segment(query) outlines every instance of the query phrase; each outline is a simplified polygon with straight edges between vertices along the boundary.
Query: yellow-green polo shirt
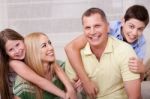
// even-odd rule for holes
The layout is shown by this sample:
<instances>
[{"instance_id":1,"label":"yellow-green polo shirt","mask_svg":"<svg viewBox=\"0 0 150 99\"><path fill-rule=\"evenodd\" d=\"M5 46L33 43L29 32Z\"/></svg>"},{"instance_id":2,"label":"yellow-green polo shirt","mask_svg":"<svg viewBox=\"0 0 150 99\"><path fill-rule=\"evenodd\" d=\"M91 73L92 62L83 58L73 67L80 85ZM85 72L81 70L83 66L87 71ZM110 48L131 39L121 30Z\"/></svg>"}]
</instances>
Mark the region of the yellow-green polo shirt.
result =
<instances>
[{"instance_id":1,"label":"yellow-green polo shirt","mask_svg":"<svg viewBox=\"0 0 150 99\"><path fill-rule=\"evenodd\" d=\"M126 81L128 81L138 79L141 77L139 76L141 75L130 72L128 65L129 58L132 57L137 57L134 51L130 45L124 42L112 37L109 37L108 40L107 45L100 59L100 61L97 60L96 57L91 51L89 43L81 50L81 54L84 65L84 67L88 75L88 77L96 83L99 89L99 94L98 94L96 99L127 99L127 95L126 95L123 82ZM76 75L69 62L67 60L66 63L66 67L65 65L66 72L70 79L72 80Z\"/></svg>"}]
</instances>

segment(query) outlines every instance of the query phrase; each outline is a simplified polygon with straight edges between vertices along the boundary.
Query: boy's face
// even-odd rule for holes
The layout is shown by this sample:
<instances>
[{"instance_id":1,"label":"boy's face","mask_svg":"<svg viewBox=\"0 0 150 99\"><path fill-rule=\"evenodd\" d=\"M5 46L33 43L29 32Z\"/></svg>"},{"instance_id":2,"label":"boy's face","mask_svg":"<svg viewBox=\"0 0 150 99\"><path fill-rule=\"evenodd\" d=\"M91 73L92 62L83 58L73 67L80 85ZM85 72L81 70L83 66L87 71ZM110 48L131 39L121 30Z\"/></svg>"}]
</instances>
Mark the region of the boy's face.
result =
<instances>
[{"instance_id":1,"label":"boy's face","mask_svg":"<svg viewBox=\"0 0 150 99\"><path fill-rule=\"evenodd\" d=\"M130 19L125 22L126 21L122 21L122 31L123 35L127 42L127 43L131 43L130 44L135 42L142 34L144 29L145 29L145 25L144 22L141 21L133 18Z\"/></svg>"}]
</instances>

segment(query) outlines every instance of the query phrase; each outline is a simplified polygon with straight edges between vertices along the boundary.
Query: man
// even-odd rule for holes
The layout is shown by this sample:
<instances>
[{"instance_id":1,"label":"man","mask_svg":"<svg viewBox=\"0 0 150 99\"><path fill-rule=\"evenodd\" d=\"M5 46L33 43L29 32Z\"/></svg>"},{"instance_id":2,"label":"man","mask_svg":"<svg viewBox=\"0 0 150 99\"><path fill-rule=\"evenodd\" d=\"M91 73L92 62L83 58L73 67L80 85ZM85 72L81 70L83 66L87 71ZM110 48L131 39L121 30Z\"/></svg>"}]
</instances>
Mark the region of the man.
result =
<instances>
[{"instance_id":1,"label":"man","mask_svg":"<svg viewBox=\"0 0 150 99\"><path fill-rule=\"evenodd\" d=\"M88 94L89 98L92 99L128 99L138 99L140 96L140 78L139 74L135 74L130 71L129 70L128 65L128 61L130 57L136 57L136 55L134 51L131 46L127 44L112 37L108 36L109 26L105 14L101 9L97 8L93 8L89 9L83 14L82 19L84 34L88 42L85 47L81 51L82 60L84 64L85 67L82 68L84 68L86 73L91 81L94 82L93 86L95 87L94 94ZM69 63L70 62L66 62L66 67L65 67L67 75L69 76L72 81L77 76ZM86 82L82 82L82 85L86 84Z\"/></svg>"}]
</instances>

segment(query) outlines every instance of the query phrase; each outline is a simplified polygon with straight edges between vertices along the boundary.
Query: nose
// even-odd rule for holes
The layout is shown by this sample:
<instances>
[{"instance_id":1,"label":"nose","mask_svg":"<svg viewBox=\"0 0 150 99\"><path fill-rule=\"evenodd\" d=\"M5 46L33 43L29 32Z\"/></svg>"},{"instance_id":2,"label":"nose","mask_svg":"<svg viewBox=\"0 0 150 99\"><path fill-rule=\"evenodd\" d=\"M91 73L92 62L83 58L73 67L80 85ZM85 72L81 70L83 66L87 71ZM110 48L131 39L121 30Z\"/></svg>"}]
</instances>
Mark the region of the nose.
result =
<instances>
[{"instance_id":1,"label":"nose","mask_svg":"<svg viewBox=\"0 0 150 99\"><path fill-rule=\"evenodd\" d=\"M91 28L90 34L95 34L96 33L96 29L94 28L95 27Z\"/></svg>"},{"instance_id":2,"label":"nose","mask_svg":"<svg viewBox=\"0 0 150 99\"><path fill-rule=\"evenodd\" d=\"M50 44L48 44L48 48L49 50L53 50L53 46Z\"/></svg>"},{"instance_id":3,"label":"nose","mask_svg":"<svg viewBox=\"0 0 150 99\"><path fill-rule=\"evenodd\" d=\"M18 48L14 48L15 53L19 53L19 49Z\"/></svg>"},{"instance_id":4,"label":"nose","mask_svg":"<svg viewBox=\"0 0 150 99\"><path fill-rule=\"evenodd\" d=\"M138 35L138 31L139 30L135 29L132 31L132 35L137 36Z\"/></svg>"}]
</instances>

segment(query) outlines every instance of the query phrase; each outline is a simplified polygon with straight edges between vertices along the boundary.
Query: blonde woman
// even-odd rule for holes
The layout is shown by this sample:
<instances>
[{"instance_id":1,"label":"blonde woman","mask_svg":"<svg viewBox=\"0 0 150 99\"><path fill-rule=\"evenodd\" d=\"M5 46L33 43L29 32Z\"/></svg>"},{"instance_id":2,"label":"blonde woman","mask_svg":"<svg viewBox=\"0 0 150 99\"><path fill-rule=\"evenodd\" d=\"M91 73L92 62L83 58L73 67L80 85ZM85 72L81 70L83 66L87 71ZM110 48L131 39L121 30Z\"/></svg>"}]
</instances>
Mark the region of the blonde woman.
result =
<instances>
[{"instance_id":1,"label":"blonde woman","mask_svg":"<svg viewBox=\"0 0 150 99\"><path fill-rule=\"evenodd\" d=\"M63 90L67 92L68 92L65 97L65 99L69 98L72 99L77 99L76 96L75 91L72 91L71 96L66 96L70 94L68 90L73 88L67 77L62 69L56 62L53 46L52 46L51 42L45 34L43 33L35 32L37 33L32 33L28 35L25 37L26 53L25 61L30 68L35 72L41 76L47 79L53 83L54 85ZM37 86L25 80L19 76L18 75L15 81L15 84L13 88L14 89L13 91L16 96L16 99L51 99L60 98L56 96L41 89ZM29 75L30 77L30 74Z\"/></svg>"}]
</instances>

